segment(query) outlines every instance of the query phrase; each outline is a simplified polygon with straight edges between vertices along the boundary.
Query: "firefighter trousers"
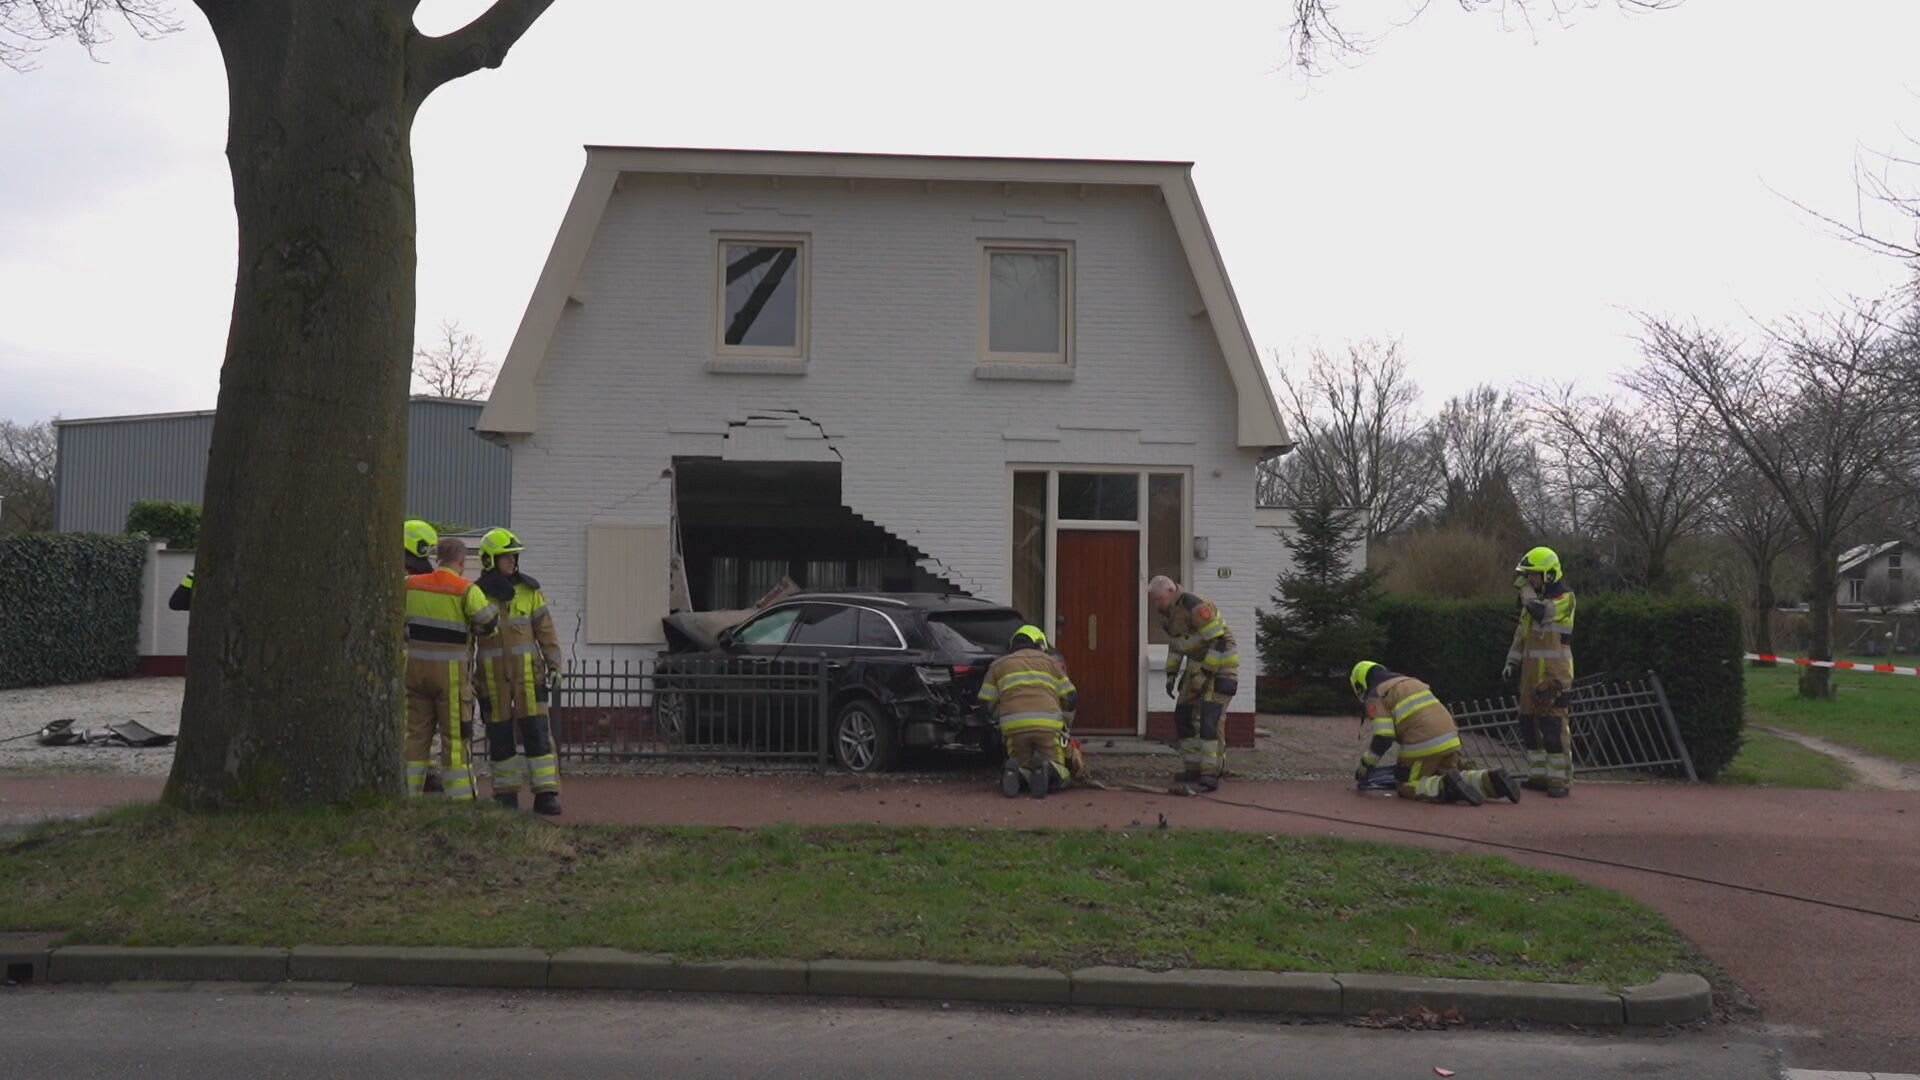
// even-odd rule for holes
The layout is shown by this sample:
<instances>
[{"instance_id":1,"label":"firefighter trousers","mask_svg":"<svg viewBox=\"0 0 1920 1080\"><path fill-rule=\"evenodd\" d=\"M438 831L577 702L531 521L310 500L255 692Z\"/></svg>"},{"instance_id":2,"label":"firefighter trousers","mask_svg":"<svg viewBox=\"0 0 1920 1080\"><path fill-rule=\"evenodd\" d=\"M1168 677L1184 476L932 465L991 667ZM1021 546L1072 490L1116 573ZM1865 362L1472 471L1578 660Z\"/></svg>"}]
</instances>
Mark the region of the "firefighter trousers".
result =
<instances>
[{"instance_id":1,"label":"firefighter trousers","mask_svg":"<svg viewBox=\"0 0 1920 1080\"><path fill-rule=\"evenodd\" d=\"M1569 790L1572 782L1570 720L1565 710L1522 712L1518 717L1522 743L1527 753L1529 786L1551 790Z\"/></svg>"},{"instance_id":2,"label":"firefighter trousers","mask_svg":"<svg viewBox=\"0 0 1920 1080\"><path fill-rule=\"evenodd\" d=\"M1210 777L1216 781L1226 773L1225 713L1228 704L1237 691L1237 669L1194 672L1190 661L1188 674L1180 684L1174 712L1174 720L1182 761L1182 776L1187 779Z\"/></svg>"},{"instance_id":3,"label":"firefighter trousers","mask_svg":"<svg viewBox=\"0 0 1920 1080\"><path fill-rule=\"evenodd\" d=\"M504 718L491 715L490 702L482 698L481 707L488 741L492 794L497 795L518 793L528 782L535 793L558 792L560 787L557 759L549 717L544 715Z\"/></svg>"},{"instance_id":4,"label":"firefighter trousers","mask_svg":"<svg viewBox=\"0 0 1920 1080\"><path fill-rule=\"evenodd\" d=\"M1489 776L1490 770L1466 767L1470 764L1457 749L1428 757L1414 759L1400 766L1406 771L1399 785L1400 797L1426 802L1446 802L1443 778L1448 772L1458 772L1462 783L1488 796L1495 794Z\"/></svg>"},{"instance_id":5,"label":"firefighter trousers","mask_svg":"<svg viewBox=\"0 0 1920 1080\"><path fill-rule=\"evenodd\" d=\"M1064 783L1069 777L1063 742L1064 728L1027 728L1003 734L1008 768L1024 769L1032 755L1037 752L1050 764L1059 780Z\"/></svg>"},{"instance_id":6,"label":"firefighter trousers","mask_svg":"<svg viewBox=\"0 0 1920 1080\"><path fill-rule=\"evenodd\" d=\"M427 775L433 763L433 740L437 733L440 737L442 787L447 798L464 801L474 799L474 780L468 756L466 727L475 710L465 661L424 659L410 656L407 663L407 694L405 748L408 797L423 797Z\"/></svg>"}]
</instances>

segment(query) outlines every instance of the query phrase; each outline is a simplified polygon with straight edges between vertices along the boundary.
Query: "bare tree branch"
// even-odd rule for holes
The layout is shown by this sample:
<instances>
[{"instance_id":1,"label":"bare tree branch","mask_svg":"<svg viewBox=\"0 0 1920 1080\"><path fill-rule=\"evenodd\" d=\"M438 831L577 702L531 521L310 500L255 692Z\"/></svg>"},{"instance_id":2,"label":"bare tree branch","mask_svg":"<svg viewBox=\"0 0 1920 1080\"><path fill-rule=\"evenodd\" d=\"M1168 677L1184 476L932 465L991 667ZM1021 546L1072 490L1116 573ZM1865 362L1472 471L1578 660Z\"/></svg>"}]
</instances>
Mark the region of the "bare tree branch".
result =
<instances>
[{"instance_id":1,"label":"bare tree branch","mask_svg":"<svg viewBox=\"0 0 1920 1080\"><path fill-rule=\"evenodd\" d=\"M169 16L160 0L0 0L0 65L23 73L36 67L31 57L49 42L62 38L74 38L96 61L95 48L112 39L106 25L115 14L143 39L152 39L178 30L180 25Z\"/></svg>"},{"instance_id":2,"label":"bare tree branch","mask_svg":"<svg viewBox=\"0 0 1920 1080\"><path fill-rule=\"evenodd\" d=\"M57 441L51 423L20 424L0 419L0 531L50 531L53 527L54 485Z\"/></svg>"},{"instance_id":3,"label":"bare tree branch","mask_svg":"<svg viewBox=\"0 0 1920 1080\"><path fill-rule=\"evenodd\" d=\"M1353 29L1339 13L1340 5L1333 0L1292 0L1293 18L1290 28L1291 49L1295 64L1310 74L1323 69L1323 59L1329 56L1346 61L1364 56L1377 44L1378 36L1369 37ZM1579 10L1599 7L1608 2L1628 13L1668 10L1678 7L1685 0L1456 0L1462 10L1470 14L1492 11L1498 15L1503 29L1509 28L1516 17L1532 35L1536 33L1533 14L1538 10L1563 27L1569 24L1570 15ZM1402 28L1425 13L1433 0L1416 0L1408 18L1393 24Z\"/></svg>"},{"instance_id":4,"label":"bare tree branch","mask_svg":"<svg viewBox=\"0 0 1920 1080\"><path fill-rule=\"evenodd\" d=\"M485 353L476 336L462 330L457 322L441 324L441 338L431 347L415 349L413 371L415 381L425 392L439 397L476 400L484 398L489 394L495 373L494 365L484 362Z\"/></svg>"},{"instance_id":5,"label":"bare tree branch","mask_svg":"<svg viewBox=\"0 0 1920 1080\"><path fill-rule=\"evenodd\" d=\"M412 33L408 41L409 74L407 82L410 96L416 107L440 86L484 68L498 68L510 49L555 0L497 0L489 9L462 29L438 37Z\"/></svg>"}]
</instances>

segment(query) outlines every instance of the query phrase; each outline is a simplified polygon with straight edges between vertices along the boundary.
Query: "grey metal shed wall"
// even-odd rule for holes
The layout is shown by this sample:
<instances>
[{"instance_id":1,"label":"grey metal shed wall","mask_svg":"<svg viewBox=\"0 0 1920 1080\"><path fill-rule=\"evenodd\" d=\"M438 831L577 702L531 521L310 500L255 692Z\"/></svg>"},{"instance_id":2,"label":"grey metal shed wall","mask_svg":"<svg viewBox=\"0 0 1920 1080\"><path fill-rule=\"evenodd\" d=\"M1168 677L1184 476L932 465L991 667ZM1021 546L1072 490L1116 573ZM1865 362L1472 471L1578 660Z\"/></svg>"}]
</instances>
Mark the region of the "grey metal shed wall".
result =
<instances>
[{"instance_id":1,"label":"grey metal shed wall","mask_svg":"<svg viewBox=\"0 0 1920 1080\"><path fill-rule=\"evenodd\" d=\"M211 413L174 416L68 423L58 427L55 529L62 532L87 531L118 533L123 529L128 508L142 498L201 503L213 421ZM411 401L407 473L407 514L435 521L480 527L510 524L511 452L472 433L482 408L481 402Z\"/></svg>"},{"instance_id":2,"label":"grey metal shed wall","mask_svg":"<svg viewBox=\"0 0 1920 1080\"><path fill-rule=\"evenodd\" d=\"M196 414L91 424L81 423L57 427L55 531L122 532L130 504L144 498L201 502L214 417Z\"/></svg>"},{"instance_id":3,"label":"grey metal shed wall","mask_svg":"<svg viewBox=\"0 0 1920 1080\"><path fill-rule=\"evenodd\" d=\"M484 408L481 402L417 401L411 403L407 474L408 516L476 528L510 525L511 452L483 439L472 431Z\"/></svg>"}]
</instances>

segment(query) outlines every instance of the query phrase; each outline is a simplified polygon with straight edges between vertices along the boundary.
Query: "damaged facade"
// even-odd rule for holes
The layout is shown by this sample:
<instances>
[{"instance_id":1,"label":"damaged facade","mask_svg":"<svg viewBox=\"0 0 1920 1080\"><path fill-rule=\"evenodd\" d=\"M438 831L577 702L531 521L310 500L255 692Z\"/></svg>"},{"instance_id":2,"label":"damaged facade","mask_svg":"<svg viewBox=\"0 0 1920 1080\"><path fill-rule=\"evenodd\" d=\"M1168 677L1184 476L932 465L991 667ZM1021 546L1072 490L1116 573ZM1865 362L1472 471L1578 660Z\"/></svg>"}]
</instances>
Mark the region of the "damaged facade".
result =
<instances>
[{"instance_id":1,"label":"damaged facade","mask_svg":"<svg viewBox=\"0 0 1920 1080\"><path fill-rule=\"evenodd\" d=\"M560 619L562 645L575 660L638 658L660 651L669 610L741 608L788 577L807 589L951 590L1013 605L1057 637L1083 693L1078 731L1160 735L1171 717L1159 674L1165 645L1144 600L1145 581L1164 572L1218 603L1242 641L1242 687L1229 728L1237 744L1251 740L1254 616L1288 557L1255 499L1255 467L1289 444L1184 163L871 156L589 147L587 165L477 430L512 450L514 525Z\"/></svg>"}]
</instances>

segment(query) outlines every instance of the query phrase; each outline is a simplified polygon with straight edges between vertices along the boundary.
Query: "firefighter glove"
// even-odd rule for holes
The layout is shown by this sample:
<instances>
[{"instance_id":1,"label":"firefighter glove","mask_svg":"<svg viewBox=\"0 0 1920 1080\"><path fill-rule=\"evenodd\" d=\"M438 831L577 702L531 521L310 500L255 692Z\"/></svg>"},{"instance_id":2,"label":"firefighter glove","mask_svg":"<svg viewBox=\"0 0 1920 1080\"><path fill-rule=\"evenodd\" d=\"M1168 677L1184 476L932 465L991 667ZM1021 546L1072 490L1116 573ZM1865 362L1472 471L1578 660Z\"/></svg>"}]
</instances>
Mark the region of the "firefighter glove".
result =
<instances>
[{"instance_id":1,"label":"firefighter glove","mask_svg":"<svg viewBox=\"0 0 1920 1080\"><path fill-rule=\"evenodd\" d=\"M1371 769L1365 763L1361 763L1356 768L1353 775L1356 783L1364 783L1371 773Z\"/></svg>"},{"instance_id":2,"label":"firefighter glove","mask_svg":"<svg viewBox=\"0 0 1920 1080\"><path fill-rule=\"evenodd\" d=\"M1165 688L1167 696L1172 697L1176 697L1179 680L1179 672L1176 670L1167 673Z\"/></svg>"},{"instance_id":3,"label":"firefighter glove","mask_svg":"<svg viewBox=\"0 0 1920 1080\"><path fill-rule=\"evenodd\" d=\"M1510 681L1514 676L1516 672L1516 663L1510 659L1504 666L1501 673L1501 677L1503 681Z\"/></svg>"}]
</instances>

